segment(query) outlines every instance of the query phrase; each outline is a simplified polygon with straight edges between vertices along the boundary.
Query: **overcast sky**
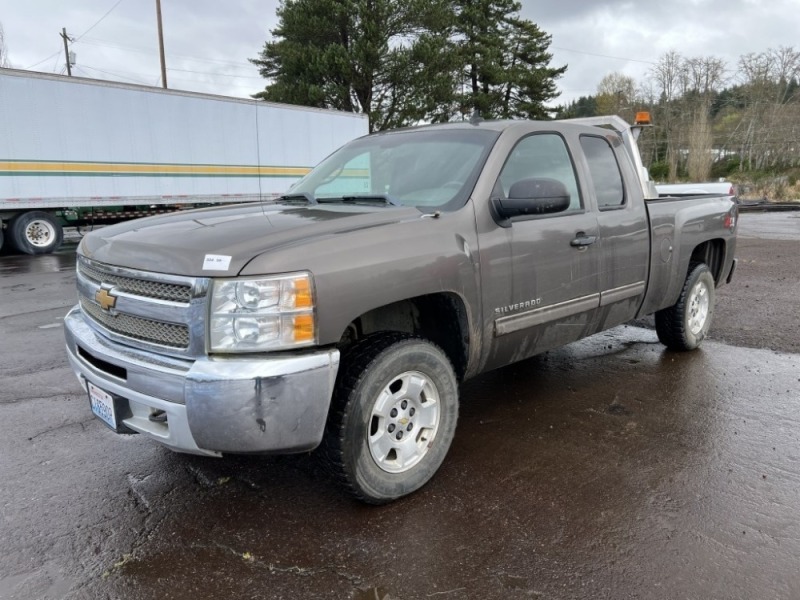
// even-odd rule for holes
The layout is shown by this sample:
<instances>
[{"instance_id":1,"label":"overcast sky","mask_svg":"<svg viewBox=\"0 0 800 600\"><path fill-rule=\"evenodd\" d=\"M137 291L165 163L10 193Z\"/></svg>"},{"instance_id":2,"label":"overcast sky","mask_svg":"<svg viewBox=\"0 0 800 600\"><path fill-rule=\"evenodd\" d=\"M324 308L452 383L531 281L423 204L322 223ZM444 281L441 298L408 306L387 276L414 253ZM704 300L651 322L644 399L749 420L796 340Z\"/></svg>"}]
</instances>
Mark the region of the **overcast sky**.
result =
<instances>
[{"instance_id":1,"label":"overcast sky","mask_svg":"<svg viewBox=\"0 0 800 600\"><path fill-rule=\"evenodd\" d=\"M602 76L617 71L641 80L658 57L672 48L686 57L714 55L726 61L732 74L740 55L788 45L800 49L800 0L665 0L661 2L612 0L522 0L522 13L552 35L553 66L569 65L568 71L558 84L562 94L556 104L594 93ZM75 41L70 46L77 56L74 75L160 86L155 0L0 0L0 22L4 27L9 60L15 68L59 73L64 71L63 45L59 35L63 26ZM243 97L263 89L264 81L246 59L257 56L275 25L278 0L161 0L169 87L179 89Z\"/></svg>"}]
</instances>

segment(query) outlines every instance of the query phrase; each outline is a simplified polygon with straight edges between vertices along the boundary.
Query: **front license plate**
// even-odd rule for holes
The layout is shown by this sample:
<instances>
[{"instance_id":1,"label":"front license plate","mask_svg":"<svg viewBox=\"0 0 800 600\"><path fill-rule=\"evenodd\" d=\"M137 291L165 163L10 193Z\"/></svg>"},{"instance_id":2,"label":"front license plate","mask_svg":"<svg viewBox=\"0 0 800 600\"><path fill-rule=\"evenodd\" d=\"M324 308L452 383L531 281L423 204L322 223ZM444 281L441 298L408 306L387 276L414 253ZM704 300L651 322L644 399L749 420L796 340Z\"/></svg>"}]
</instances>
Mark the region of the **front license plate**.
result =
<instances>
[{"instance_id":1,"label":"front license plate","mask_svg":"<svg viewBox=\"0 0 800 600\"><path fill-rule=\"evenodd\" d=\"M97 387L88 381L88 391L92 412L103 421L112 429L117 430L116 414L113 397L111 395Z\"/></svg>"}]
</instances>

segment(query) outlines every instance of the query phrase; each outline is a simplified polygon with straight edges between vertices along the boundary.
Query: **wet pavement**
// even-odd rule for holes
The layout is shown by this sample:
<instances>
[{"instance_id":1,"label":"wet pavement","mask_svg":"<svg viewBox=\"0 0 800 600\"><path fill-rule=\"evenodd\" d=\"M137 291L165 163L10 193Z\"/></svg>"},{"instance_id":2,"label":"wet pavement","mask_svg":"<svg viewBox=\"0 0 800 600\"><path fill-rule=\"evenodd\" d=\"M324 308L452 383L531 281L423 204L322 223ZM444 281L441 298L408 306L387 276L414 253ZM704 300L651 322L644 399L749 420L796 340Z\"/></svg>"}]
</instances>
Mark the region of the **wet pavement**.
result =
<instances>
[{"instance_id":1,"label":"wet pavement","mask_svg":"<svg viewBox=\"0 0 800 600\"><path fill-rule=\"evenodd\" d=\"M178 455L137 436L118 437L91 416L86 397L66 364L60 327L63 315L74 302L74 244L49 257L0 256L0 599L77 598L349 598L364 600L435 598L656 598L723 599L800 598L800 353L781 332L796 326L800 309L796 259L800 222L793 213L742 216L739 269L734 284L720 290L716 326L701 350L686 354L667 352L648 328L624 326L536 358L482 376L463 385L461 418L452 450L435 479L419 493L385 507L365 507L343 497L313 456L206 458Z\"/></svg>"}]
</instances>

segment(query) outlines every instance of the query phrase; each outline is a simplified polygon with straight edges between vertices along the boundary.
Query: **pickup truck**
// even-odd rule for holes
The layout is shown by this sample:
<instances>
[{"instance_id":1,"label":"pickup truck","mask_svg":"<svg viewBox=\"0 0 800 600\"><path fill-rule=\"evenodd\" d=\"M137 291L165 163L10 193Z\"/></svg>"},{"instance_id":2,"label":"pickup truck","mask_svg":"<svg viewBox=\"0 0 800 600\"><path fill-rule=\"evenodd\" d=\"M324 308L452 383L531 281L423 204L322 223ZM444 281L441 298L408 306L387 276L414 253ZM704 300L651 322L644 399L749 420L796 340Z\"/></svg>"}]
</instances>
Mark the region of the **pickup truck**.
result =
<instances>
[{"instance_id":1,"label":"pickup truck","mask_svg":"<svg viewBox=\"0 0 800 600\"><path fill-rule=\"evenodd\" d=\"M474 121L391 131L359 138L333 153L275 203L226 206L142 219L104 228L84 236L77 253L78 304L65 318L66 344L70 363L88 393L93 413L118 433L141 433L176 451L199 454L319 452L350 494L366 503L385 503L420 489L440 467L454 437L459 409L459 382L654 312L658 338L672 351L695 349L711 326L716 288L733 277L738 208L729 196L659 198L646 176L634 140L639 130L614 117L605 128L572 122Z\"/></svg>"}]
</instances>

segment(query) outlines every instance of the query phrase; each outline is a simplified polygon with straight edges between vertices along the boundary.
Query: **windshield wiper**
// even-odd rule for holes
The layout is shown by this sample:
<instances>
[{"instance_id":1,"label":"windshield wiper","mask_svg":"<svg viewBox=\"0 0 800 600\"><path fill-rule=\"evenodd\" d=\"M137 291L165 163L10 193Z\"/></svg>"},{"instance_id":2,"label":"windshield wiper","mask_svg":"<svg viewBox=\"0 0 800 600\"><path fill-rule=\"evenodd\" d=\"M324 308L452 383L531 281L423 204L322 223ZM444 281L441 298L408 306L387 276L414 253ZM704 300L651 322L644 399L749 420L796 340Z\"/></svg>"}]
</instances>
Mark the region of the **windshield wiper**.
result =
<instances>
[{"instance_id":1,"label":"windshield wiper","mask_svg":"<svg viewBox=\"0 0 800 600\"><path fill-rule=\"evenodd\" d=\"M381 203L385 205L398 206L402 206L402 203L387 194L352 194L339 197L322 198L318 199L318 203L337 203L339 202L352 204L361 203Z\"/></svg>"},{"instance_id":2,"label":"windshield wiper","mask_svg":"<svg viewBox=\"0 0 800 600\"><path fill-rule=\"evenodd\" d=\"M305 192L296 192L294 193L289 193L281 195L276 199L280 202L291 204L296 204L300 201L305 201L306 204L315 205L318 203L315 197L311 193Z\"/></svg>"}]
</instances>

